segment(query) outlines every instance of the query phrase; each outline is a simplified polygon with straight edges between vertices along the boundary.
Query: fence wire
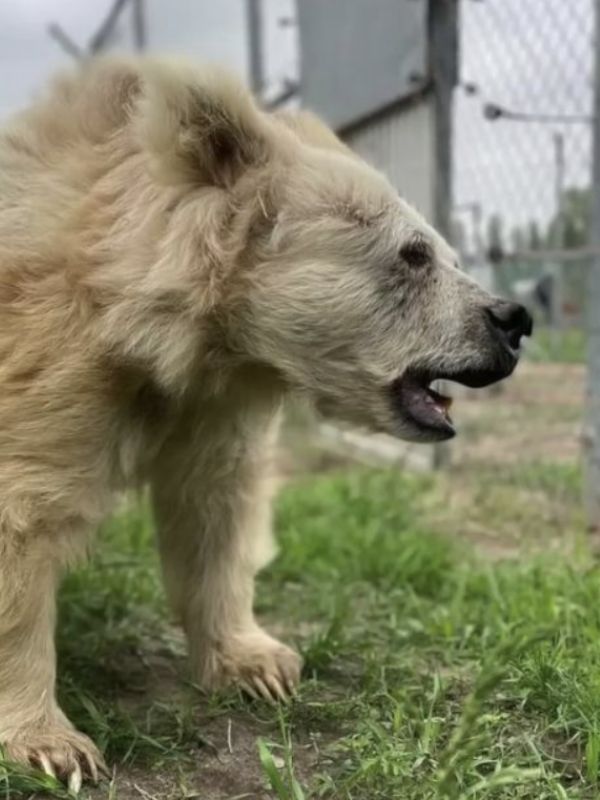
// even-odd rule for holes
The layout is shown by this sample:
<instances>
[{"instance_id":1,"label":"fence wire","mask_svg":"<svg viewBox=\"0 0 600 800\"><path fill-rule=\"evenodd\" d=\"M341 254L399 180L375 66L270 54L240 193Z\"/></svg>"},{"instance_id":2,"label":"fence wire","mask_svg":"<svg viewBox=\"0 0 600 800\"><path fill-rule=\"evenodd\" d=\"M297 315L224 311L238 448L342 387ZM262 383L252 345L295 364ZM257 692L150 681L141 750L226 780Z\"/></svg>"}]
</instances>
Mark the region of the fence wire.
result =
<instances>
[{"instance_id":1,"label":"fence wire","mask_svg":"<svg viewBox=\"0 0 600 800\"><path fill-rule=\"evenodd\" d=\"M498 292L525 302L533 310L538 328L518 372L501 390L481 395L468 392L456 407L463 435L453 447L453 464L510 468L523 485L537 485L540 470L552 471L570 482L580 460L585 378L585 289L587 277L592 164L591 137L593 54L593 0L460 0L460 83L455 92L453 237L468 271Z\"/></svg>"}]
</instances>

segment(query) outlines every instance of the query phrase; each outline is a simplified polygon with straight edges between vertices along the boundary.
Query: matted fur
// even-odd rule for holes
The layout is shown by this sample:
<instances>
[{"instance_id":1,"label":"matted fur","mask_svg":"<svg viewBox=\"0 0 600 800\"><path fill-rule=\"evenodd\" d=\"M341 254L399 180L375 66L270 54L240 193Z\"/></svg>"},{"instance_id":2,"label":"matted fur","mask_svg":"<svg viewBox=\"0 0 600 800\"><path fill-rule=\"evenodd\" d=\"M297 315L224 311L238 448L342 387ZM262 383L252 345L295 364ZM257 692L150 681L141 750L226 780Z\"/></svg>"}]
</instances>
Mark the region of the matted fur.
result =
<instances>
[{"instance_id":1,"label":"matted fur","mask_svg":"<svg viewBox=\"0 0 600 800\"><path fill-rule=\"evenodd\" d=\"M271 553L269 460L283 398L291 390L306 394L325 413L399 435L413 435L393 413L385 389L413 361L440 366L481 359L483 329L470 319L472 310L490 299L455 269L453 253L414 210L398 198L384 178L352 155L316 117L264 114L236 81L222 72L161 61L99 61L56 81L46 95L9 123L0 136L0 669L0 737L9 757L35 762L79 784L82 770L93 777L102 757L88 739L72 729L55 701L54 594L62 568L85 551L90 535L110 508L115 490L151 482L166 583L173 608L187 632L195 680L209 688L235 681L254 693L278 697L289 693L299 678L299 656L261 630L252 613L253 577ZM419 235L430 242L432 266L418 273L397 260L402 245Z\"/></svg>"}]
</instances>

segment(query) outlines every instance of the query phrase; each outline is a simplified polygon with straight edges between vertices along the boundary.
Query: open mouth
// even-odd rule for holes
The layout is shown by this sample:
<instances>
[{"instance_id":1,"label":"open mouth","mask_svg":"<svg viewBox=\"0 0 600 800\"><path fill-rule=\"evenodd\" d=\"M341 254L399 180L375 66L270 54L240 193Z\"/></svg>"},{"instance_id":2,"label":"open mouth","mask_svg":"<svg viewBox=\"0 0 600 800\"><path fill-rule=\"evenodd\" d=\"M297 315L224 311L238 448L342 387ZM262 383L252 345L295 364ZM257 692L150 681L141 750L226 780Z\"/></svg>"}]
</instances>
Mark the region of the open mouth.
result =
<instances>
[{"instance_id":1,"label":"open mouth","mask_svg":"<svg viewBox=\"0 0 600 800\"><path fill-rule=\"evenodd\" d=\"M513 370L517 362L516 354L503 359L501 363L490 369L469 369L453 372L431 372L423 370L409 370L392 384L392 397L394 406L399 416L410 423L418 432L420 438L432 441L439 441L451 438L457 433L450 413L453 400L431 386L438 381L449 380L473 388L482 388L508 376Z\"/></svg>"},{"instance_id":2,"label":"open mouth","mask_svg":"<svg viewBox=\"0 0 600 800\"><path fill-rule=\"evenodd\" d=\"M394 403L405 417L425 433L429 433L440 439L445 439L453 437L456 431L450 412L453 400L432 388L429 384L438 378L421 375L406 374L403 378L396 382L393 389Z\"/></svg>"}]
</instances>

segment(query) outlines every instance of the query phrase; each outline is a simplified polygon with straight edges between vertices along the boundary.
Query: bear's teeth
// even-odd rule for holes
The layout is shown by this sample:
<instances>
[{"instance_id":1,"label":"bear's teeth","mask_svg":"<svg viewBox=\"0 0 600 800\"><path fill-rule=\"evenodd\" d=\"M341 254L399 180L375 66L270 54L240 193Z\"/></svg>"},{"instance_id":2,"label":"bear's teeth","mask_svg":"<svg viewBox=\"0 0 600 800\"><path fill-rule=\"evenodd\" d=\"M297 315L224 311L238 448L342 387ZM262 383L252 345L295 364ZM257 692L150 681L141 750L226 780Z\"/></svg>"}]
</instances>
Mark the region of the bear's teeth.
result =
<instances>
[{"instance_id":1,"label":"bear's teeth","mask_svg":"<svg viewBox=\"0 0 600 800\"><path fill-rule=\"evenodd\" d=\"M427 388L427 392L430 400L440 411L446 414L450 409L453 403L453 398L443 395L431 388Z\"/></svg>"}]
</instances>

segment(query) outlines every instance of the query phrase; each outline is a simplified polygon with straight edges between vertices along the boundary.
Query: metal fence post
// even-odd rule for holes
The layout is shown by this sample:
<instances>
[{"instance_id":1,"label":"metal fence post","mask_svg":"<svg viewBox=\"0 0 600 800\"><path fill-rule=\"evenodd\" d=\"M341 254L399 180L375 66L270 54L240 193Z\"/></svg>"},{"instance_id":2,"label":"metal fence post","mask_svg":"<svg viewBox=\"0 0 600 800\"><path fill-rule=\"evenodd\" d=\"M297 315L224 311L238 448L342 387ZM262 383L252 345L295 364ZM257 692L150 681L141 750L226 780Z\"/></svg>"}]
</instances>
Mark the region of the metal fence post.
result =
<instances>
[{"instance_id":1,"label":"metal fence post","mask_svg":"<svg viewBox=\"0 0 600 800\"><path fill-rule=\"evenodd\" d=\"M434 151L433 155L435 168L434 205L434 224L443 235L450 239L453 196L452 181L453 131L453 92L458 80L458 0L429 0L428 11L429 64L433 90L434 124ZM439 468L448 463L450 456L449 446L445 444L437 444L434 451L434 466Z\"/></svg>"},{"instance_id":2,"label":"metal fence post","mask_svg":"<svg viewBox=\"0 0 600 800\"><path fill-rule=\"evenodd\" d=\"M429 50L430 70L433 87L434 109L434 162L436 167L434 205L434 223L443 235L450 237L452 200L452 99L458 76L458 0L429 0Z\"/></svg>"},{"instance_id":3,"label":"metal fence post","mask_svg":"<svg viewBox=\"0 0 600 800\"><path fill-rule=\"evenodd\" d=\"M592 154L593 160L592 183L592 202L590 236L593 253L589 269L587 293L588 373L586 420L586 432L584 438L585 476L585 499L587 518L590 529L600 530L600 0L595 0L594 83Z\"/></svg>"},{"instance_id":4,"label":"metal fence post","mask_svg":"<svg viewBox=\"0 0 600 800\"><path fill-rule=\"evenodd\" d=\"M247 0L246 4L247 22L248 63L249 69L250 86L255 95L260 98L264 89L263 37L262 24L262 0Z\"/></svg>"},{"instance_id":5,"label":"metal fence post","mask_svg":"<svg viewBox=\"0 0 600 800\"><path fill-rule=\"evenodd\" d=\"M556 218L552 245L559 254L565 249L565 221L564 204L565 182L565 141L564 134L560 132L554 132L553 137L555 168L555 208ZM564 285L565 281L564 266L562 259L558 257L555 263L551 264L553 278L552 295L552 310L551 347L555 355L559 355L562 338L564 334L563 306L564 300Z\"/></svg>"}]
</instances>

